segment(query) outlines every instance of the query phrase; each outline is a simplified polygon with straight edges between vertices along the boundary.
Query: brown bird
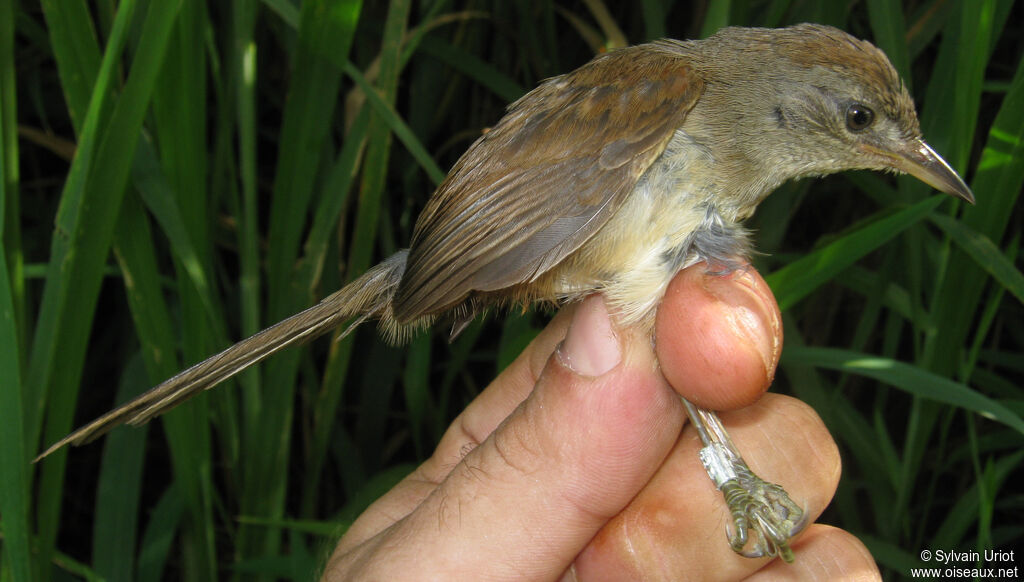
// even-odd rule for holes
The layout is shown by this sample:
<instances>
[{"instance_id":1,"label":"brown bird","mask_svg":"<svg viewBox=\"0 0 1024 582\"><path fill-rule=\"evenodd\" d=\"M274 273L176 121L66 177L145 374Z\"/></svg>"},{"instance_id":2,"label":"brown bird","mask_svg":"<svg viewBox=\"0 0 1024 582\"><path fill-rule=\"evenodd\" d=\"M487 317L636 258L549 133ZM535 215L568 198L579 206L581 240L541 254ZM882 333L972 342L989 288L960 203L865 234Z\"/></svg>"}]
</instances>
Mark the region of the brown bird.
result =
<instances>
[{"instance_id":1,"label":"brown bird","mask_svg":"<svg viewBox=\"0 0 1024 582\"><path fill-rule=\"evenodd\" d=\"M603 293L617 325L653 330L654 315L671 278L681 269L702 261L728 270L742 265L751 247L742 223L766 196L786 180L856 169L908 172L937 189L973 203L973 194L953 169L923 141L912 99L882 51L833 27L805 24L783 29L725 28L704 41L664 40L602 54L575 71L548 80L510 106L506 115L467 150L428 202L416 224L409 249L398 252L325 300L191 367L52 445L40 458L69 443L82 444L123 423L141 424L285 347L308 340L356 317L346 333L365 320L376 319L389 339L399 341L442 316L452 318L454 336L481 311L494 307L573 302L595 292ZM701 457L732 511L731 545L746 556L777 555L792 559L787 541L803 527L802 510L780 489L750 472L714 414L684 403L705 445Z\"/></svg>"}]
</instances>

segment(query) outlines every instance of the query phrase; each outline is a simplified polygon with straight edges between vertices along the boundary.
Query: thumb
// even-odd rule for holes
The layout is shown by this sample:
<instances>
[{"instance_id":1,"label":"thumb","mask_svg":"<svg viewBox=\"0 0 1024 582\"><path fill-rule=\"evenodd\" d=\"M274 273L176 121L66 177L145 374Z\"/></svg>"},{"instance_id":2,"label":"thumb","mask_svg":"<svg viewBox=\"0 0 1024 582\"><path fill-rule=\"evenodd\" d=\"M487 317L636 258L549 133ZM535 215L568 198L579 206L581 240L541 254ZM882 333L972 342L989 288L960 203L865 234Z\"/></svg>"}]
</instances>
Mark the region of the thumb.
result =
<instances>
[{"instance_id":1,"label":"thumb","mask_svg":"<svg viewBox=\"0 0 1024 582\"><path fill-rule=\"evenodd\" d=\"M564 341L548 361L531 394L487 438L461 460L419 507L385 534L418 541L401 553L409 559L408 565L391 564L398 571L415 563L416 571L441 572L461 580L486 572L489 579L523 579L550 578L562 573L611 516L618 514L648 481L674 444L684 419L679 400L660 375L649 337L614 331L602 298L594 295L577 308ZM435 533L421 543L415 533L427 531Z\"/></svg>"}]
</instances>

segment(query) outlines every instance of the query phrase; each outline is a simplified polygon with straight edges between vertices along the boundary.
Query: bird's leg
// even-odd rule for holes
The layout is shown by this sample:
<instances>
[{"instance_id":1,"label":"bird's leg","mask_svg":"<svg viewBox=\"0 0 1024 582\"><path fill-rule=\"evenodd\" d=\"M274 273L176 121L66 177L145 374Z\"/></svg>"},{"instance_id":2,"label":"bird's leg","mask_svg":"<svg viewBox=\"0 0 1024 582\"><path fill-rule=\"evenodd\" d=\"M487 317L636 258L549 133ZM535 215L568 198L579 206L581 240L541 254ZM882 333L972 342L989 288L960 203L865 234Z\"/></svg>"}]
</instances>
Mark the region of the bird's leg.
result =
<instances>
[{"instance_id":1,"label":"bird's leg","mask_svg":"<svg viewBox=\"0 0 1024 582\"><path fill-rule=\"evenodd\" d=\"M780 556L785 562L792 562L794 556L788 542L806 526L806 513L791 500L783 488L760 478L751 471L732 442L720 420L714 412L698 408L683 397L688 416L698 432L703 445L700 456L709 476L724 496L732 517L734 531L726 534L734 551L746 557ZM748 549L748 530L754 530L753 548Z\"/></svg>"}]
</instances>

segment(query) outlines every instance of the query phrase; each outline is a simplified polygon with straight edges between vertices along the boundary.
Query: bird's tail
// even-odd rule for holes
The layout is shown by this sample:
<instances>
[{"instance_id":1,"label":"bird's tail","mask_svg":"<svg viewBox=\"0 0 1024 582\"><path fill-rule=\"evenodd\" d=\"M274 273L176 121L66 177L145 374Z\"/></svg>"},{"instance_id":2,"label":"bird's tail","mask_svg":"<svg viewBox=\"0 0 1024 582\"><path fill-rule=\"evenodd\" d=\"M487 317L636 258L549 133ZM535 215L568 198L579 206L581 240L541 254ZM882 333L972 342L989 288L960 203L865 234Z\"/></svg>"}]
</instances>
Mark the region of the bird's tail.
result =
<instances>
[{"instance_id":1,"label":"bird's tail","mask_svg":"<svg viewBox=\"0 0 1024 582\"><path fill-rule=\"evenodd\" d=\"M210 388L284 348L308 341L327 332L353 317L358 317L341 333L342 338L367 319L382 318L389 326L394 327L391 311L391 302L405 268L408 250L402 250L375 266L359 278L311 307L249 337L177 374L130 401L76 430L51 446L36 458L35 462L68 444L79 445L89 442L122 424L140 425L176 406L199 392Z\"/></svg>"}]
</instances>

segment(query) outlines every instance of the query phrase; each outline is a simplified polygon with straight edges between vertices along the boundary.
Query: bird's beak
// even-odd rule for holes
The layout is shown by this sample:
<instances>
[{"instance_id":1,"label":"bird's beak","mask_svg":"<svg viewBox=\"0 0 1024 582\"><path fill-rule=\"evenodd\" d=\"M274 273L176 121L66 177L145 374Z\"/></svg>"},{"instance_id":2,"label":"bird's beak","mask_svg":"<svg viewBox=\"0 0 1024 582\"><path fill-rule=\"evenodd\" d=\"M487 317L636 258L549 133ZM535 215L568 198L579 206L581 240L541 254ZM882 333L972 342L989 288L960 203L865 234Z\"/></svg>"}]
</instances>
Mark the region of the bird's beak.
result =
<instances>
[{"instance_id":1,"label":"bird's beak","mask_svg":"<svg viewBox=\"0 0 1024 582\"><path fill-rule=\"evenodd\" d=\"M957 197L971 204L976 203L972 192L954 169L926 143L922 140L916 139L892 150L869 146L864 146L872 152L886 157L894 168L902 172L908 173L940 191Z\"/></svg>"}]
</instances>

